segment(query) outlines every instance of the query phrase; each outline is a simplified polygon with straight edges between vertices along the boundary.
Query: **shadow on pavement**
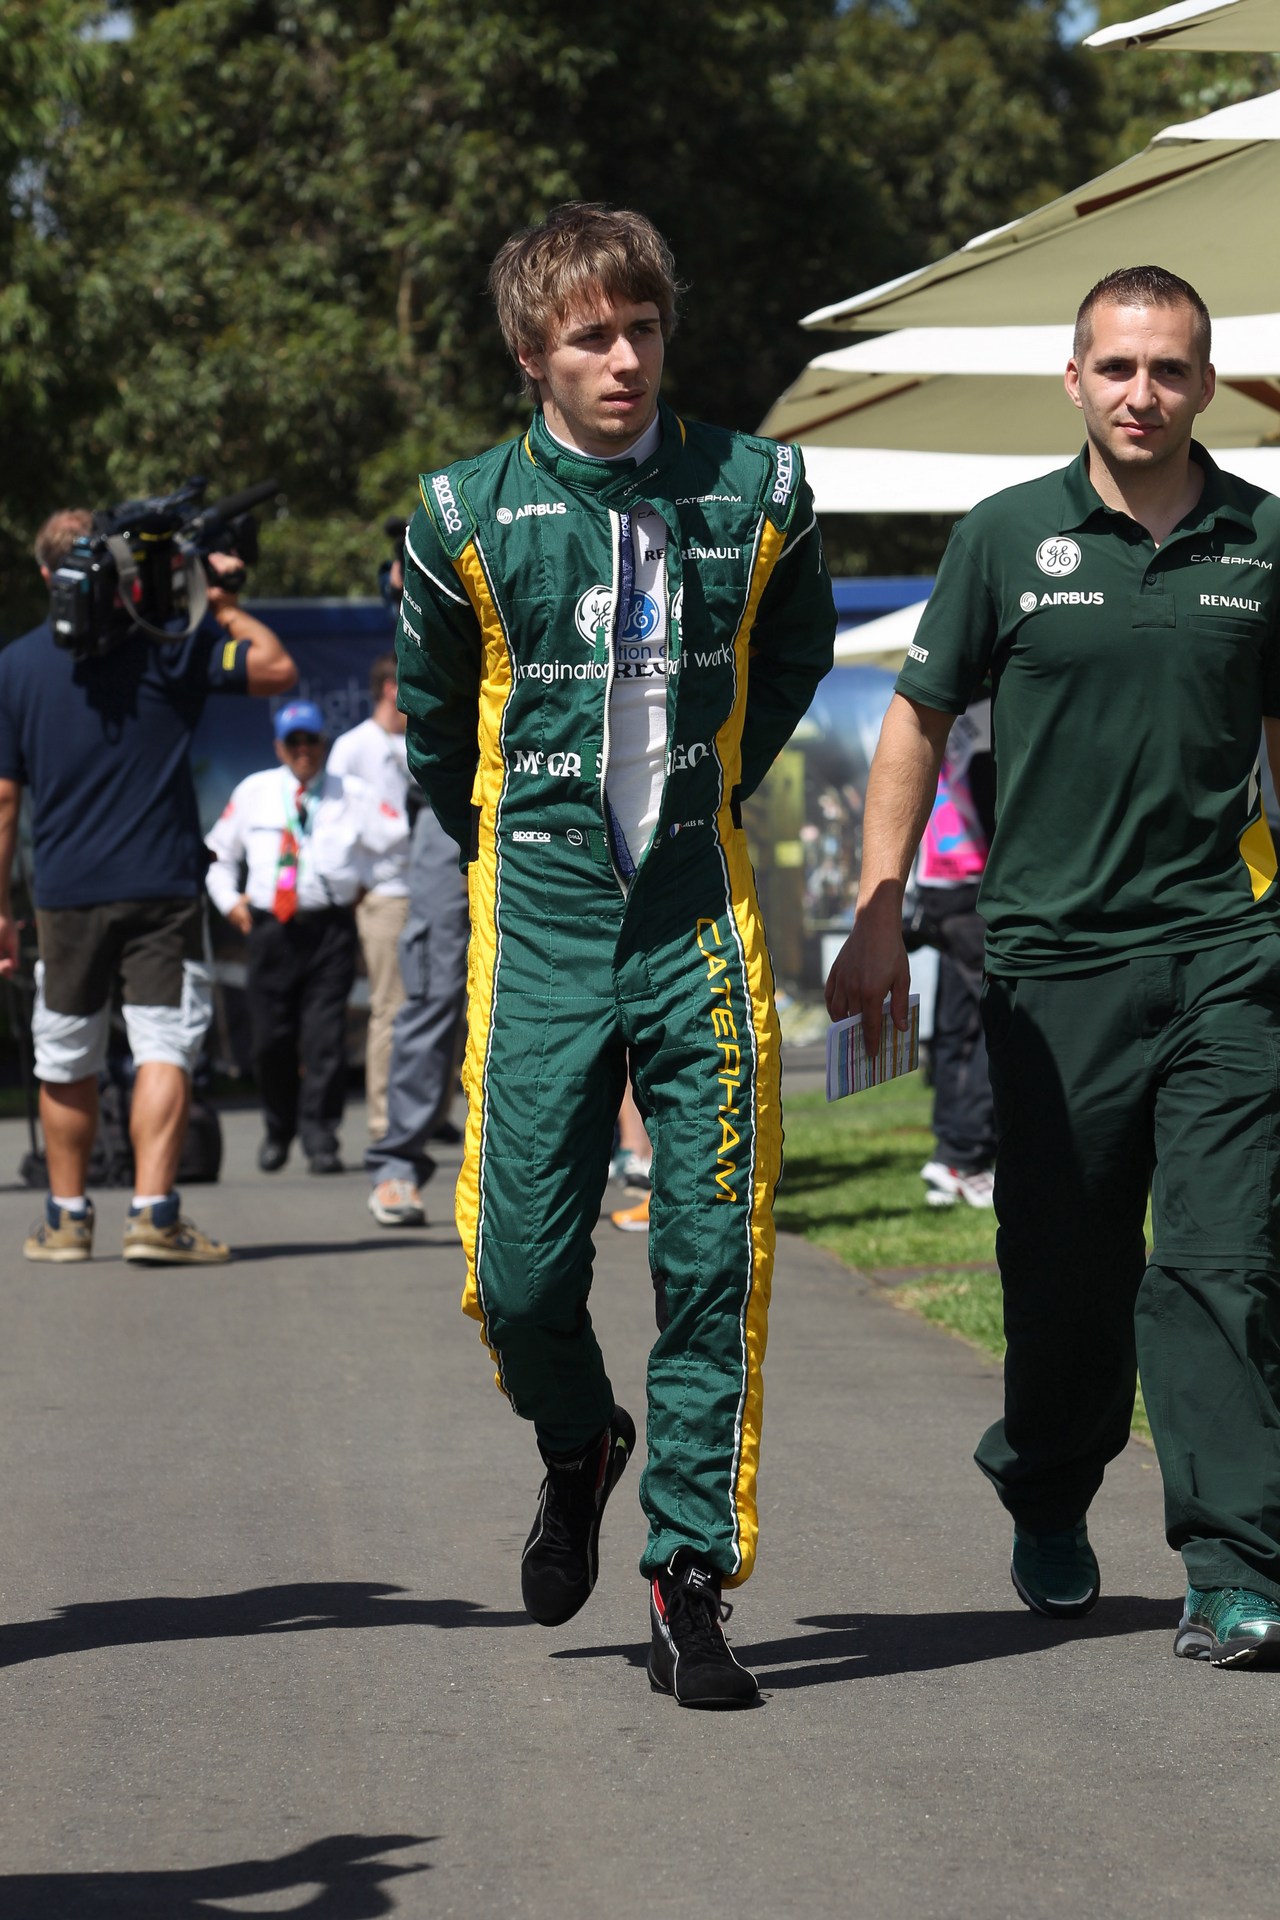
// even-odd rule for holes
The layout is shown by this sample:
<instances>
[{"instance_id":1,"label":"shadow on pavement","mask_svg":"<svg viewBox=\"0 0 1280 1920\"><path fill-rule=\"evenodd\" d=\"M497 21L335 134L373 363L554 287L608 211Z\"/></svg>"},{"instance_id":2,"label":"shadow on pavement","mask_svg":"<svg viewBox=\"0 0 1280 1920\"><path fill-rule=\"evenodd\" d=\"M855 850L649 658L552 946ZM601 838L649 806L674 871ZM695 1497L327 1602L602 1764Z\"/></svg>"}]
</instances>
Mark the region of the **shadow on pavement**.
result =
<instances>
[{"instance_id":1,"label":"shadow on pavement","mask_svg":"<svg viewBox=\"0 0 1280 1920\"><path fill-rule=\"evenodd\" d=\"M743 1663L757 1672L763 1689L778 1690L842 1683L849 1680L928 1671L1048 1651L1069 1642L1157 1631L1172 1633L1180 1615L1181 1601L1120 1596L1101 1599L1093 1613L1083 1620L1057 1622L1014 1610L925 1614L843 1614L805 1617L795 1624L814 1631L757 1645L734 1639L734 1650ZM636 1668L645 1667L648 1644L557 1649L551 1659L616 1659Z\"/></svg>"},{"instance_id":2,"label":"shadow on pavement","mask_svg":"<svg viewBox=\"0 0 1280 1920\"><path fill-rule=\"evenodd\" d=\"M313 1256L331 1253L350 1255L392 1251L409 1247L432 1248L458 1244L456 1234L429 1240L423 1237L421 1230L389 1229L377 1238L316 1240L304 1242L243 1243L237 1241L233 1247L233 1257L236 1261L281 1259Z\"/></svg>"},{"instance_id":3,"label":"shadow on pavement","mask_svg":"<svg viewBox=\"0 0 1280 1920\"><path fill-rule=\"evenodd\" d=\"M385 1885L393 1879L429 1871L430 1862L400 1865L371 1857L391 1850L428 1845L431 1838L395 1834L378 1836L334 1835L276 1859L245 1861L195 1869L0 1875L0 1912L10 1920L204 1920L214 1911L206 1902L241 1901L296 1890L310 1894L305 1900L291 1901L286 1910L316 1920L373 1920L393 1912L396 1904Z\"/></svg>"},{"instance_id":4,"label":"shadow on pavement","mask_svg":"<svg viewBox=\"0 0 1280 1920\"><path fill-rule=\"evenodd\" d=\"M164 1596L69 1605L47 1620L0 1625L0 1667L115 1646L320 1630L418 1626L437 1628L528 1626L526 1613L489 1611L477 1602L453 1598L430 1600L393 1598L405 1590L394 1585L364 1582L308 1582L265 1587L227 1594L195 1597ZM0 1915L11 1918L0 1900Z\"/></svg>"},{"instance_id":5,"label":"shadow on pavement","mask_svg":"<svg viewBox=\"0 0 1280 1920\"><path fill-rule=\"evenodd\" d=\"M739 1650L744 1661L760 1671L761 1686L771 1689L798 1688L847 1680L935 1670L1043 1652L1072 1641L1093 1640L1144 1632L1175 1630L1181 1609L1181 1601L1118 1596L1101 1599L1092 1614L1080 1621L1056 1621L1013 1610L927 1614L843 1614L805 1617L796 1624L816 1631Z\"/></svg>"}]
</instances>

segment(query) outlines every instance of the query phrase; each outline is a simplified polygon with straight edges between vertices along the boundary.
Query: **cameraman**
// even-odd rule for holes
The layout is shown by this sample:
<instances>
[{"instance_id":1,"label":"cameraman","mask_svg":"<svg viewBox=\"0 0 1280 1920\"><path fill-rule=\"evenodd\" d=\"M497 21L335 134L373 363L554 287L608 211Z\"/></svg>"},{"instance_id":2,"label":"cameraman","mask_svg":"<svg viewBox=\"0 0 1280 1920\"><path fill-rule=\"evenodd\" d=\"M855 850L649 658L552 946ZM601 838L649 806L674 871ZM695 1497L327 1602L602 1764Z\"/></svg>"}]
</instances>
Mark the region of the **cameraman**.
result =
<instances>
[{"instance_id":1,"label":"cameraman","mask_svg":"<svg viewBox=\"0 0 1280 1920\"><path fill-rule=\"evenodd\" d=\"M88 1260L93 1248L94 1213L84 1188L98 1117L97 1075L105 1060L113 989L120 981L126 1030L137 1069L130 1126L136 1161L135 1193L123 1236L126 1260L164 1264L208 1264L228 1260L230 1250L181 1219L174 1182L186 1128L192 1070L211 1016L211 982L203 957L202 900L205 859L190 761L191 738L210 693L278 695L293 687L297 670L275 635L216 584L220 574L239 565L234 555L209 556L209 610L193 633L159 645L134 626L104 655L79 656L55 643L49 620L0 653L0 977L17 972L20 949L9 894L23 786L31 790L39 951L32 1027L50 1186L44 1217L23 1244L27 1259L62 1262ZM34 553L46 582L93 523L89 512L56 512L39 530Z\"/></svg>"}]
</instances>

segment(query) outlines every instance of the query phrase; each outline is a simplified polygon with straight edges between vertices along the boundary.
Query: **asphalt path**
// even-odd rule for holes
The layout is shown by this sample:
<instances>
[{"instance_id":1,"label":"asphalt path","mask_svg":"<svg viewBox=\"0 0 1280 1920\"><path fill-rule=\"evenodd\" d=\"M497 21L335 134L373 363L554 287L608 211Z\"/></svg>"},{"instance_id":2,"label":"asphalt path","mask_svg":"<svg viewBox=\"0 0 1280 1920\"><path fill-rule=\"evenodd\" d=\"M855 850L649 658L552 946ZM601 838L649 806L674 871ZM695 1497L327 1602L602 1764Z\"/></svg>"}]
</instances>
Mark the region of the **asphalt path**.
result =
<instances>
[{"instance_id":1,"label":"asphalt path","mask_svg":"<svg viewBox=\"0 0 1280 1920\"><path fill-rule=\"evenodd\" d=\"M798 1240L781 1243L767 1366L761 1558L728 1629L765 1688L756 1712L699 1716L650 1691L635 1466L609 1507L598 1590L578 1619L552 1632L526 1622L517 1568L540 1476L531 1438L497 1393L474 1327L457 1312L462 1267L450 1216L453 1152L430 1191L430 1227L386 1232L366 1214L364 1178L256 1173L254 1116L229 1114L223 1182L187 1192L187 1211L238 1249L225 1270L131 1270L118 1257L126 1196L99 1195L98 1255L88 1267L33 1267L18 1251L34 1196L0 1188L3 1549L0 1568L0 1920L191 1920L214 1913L639 1919L727 1914L898 1917L1273 1916L1279 1676L1222 1672L1171 1658L1181 1573L1162 1540L1159 1482L1150 1453L1134 1445L1113 1467L1091 1521L1105 1580L1097 1612L1072 1627L1034 1620L1008 1584L1008 1527L969 1455L1000 1399L996 1366L896 1309L888 1293ZM640 1414L652 1305L643 1240L603 1224L593 1305L620 1402ZM0 1180L12 1180L25 1140L20 1125L0 1125Z\"/></svg>"}]
</instances>

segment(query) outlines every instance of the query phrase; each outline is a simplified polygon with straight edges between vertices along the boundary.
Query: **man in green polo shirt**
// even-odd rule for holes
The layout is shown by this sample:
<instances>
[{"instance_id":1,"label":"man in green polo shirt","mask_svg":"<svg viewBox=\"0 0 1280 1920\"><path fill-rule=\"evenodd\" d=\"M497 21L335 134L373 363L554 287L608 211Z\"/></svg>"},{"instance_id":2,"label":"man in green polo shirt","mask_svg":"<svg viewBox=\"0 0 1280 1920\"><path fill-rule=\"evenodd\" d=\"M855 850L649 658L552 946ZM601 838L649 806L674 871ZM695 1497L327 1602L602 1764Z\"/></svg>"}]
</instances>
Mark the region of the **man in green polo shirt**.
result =
<instances>
[{"instance_id":1,"label":"man in green polo shirt","mask_svg":"<svg viewBox=\"0 0 1280 1920\"><path fill-rule=\"evenodd\" d=\"M951 721L991 673L998 818L979 903L988 927L984 1012L999 1136L995 1199L1007 1338L1004 1416L981 1439L976 1458L1014 1520L1012 1580L1025 1604L1055 1618L1085 1614L1099 1597L1099 1571L1086 1531L1086 1510L1129 1431L1138 1358L1164 1482L1168 1539L1185 1561L1189 1590L1174 1652L1220 1664L1280 1664L1280 890L1259 784L1259 741L1280 762L1280 500L1220 471L1191 433L1214 393L1209 314L1193 288L1160 268L1140 267L1107 275L1081 304L1065 388L1083 415L1088 444L1068 469L985 500L955 529L885 723L869 782L863 867L855 927L827 982L832 1018L861 1012L875 1046L885 1006L905 1026L908 973L899 909L911 857L926 822ZM1147 1262L1143 1220L1151 1192L1155 1246Z\"/></svg>"}]
</instances>

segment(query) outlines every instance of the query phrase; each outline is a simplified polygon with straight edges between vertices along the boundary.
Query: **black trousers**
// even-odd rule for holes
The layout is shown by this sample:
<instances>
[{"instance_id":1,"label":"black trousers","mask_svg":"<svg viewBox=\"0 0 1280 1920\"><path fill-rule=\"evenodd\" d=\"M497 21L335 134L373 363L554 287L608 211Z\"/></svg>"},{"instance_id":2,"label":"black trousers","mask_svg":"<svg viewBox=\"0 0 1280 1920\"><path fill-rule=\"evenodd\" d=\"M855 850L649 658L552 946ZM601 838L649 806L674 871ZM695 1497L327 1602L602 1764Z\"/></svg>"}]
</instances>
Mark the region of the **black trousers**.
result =
<instances>
[{"instance_id":1,"label":"black trousers","mask_svg":"<svg viewBox=\"0 0 1280 1920\"><path fill-rule=\"evenodd\" d=\"M920 888L914 921L904 930L910 945L933 945L941 953L932 1045L933 1125L936 1141L935 1158L964 1172L991 1166L996 1154L996 1127L981 1009L985 927L976 910L977 882L949 888Z\"/></svg>"},{"instance_id":2,"label":"black trousers","mask_svg":"<svg viewBox=\"0 0 1280 1920\"><path fill-rule=\"evenodd\" d=\"M282 922L255 909L248 941L247 990L256 1077L267 1135L286 1144L298 1133L308 1156L335 1149L344 1106L346 1005L355 974L358 941L353 908L335 907Z\"/></svg>"},{"instance_id":3,"label":"black trousers","mask_svg":"<svg viewBox=\"0 0 1280 1920\"><path fill-rule=\"evenodd\" d=\"M1239 1586L1280 1598L1280 1126L1280 935L1264 934L1190 953L1144 955L1089 974L1064 977L989 977L984 1012L1000 1133L994 1195L1006 1330L1005 1412L980 1441L976 1459L1014 1519L1035 1533L1061 1531L1081 1519L1129 1434L1137 1361L1164 1484L1166 1533L1196 1587ZM1144 1227L1149 1190L1154 1247L1148 1260Z\"/></svg>"}]
</instances>

